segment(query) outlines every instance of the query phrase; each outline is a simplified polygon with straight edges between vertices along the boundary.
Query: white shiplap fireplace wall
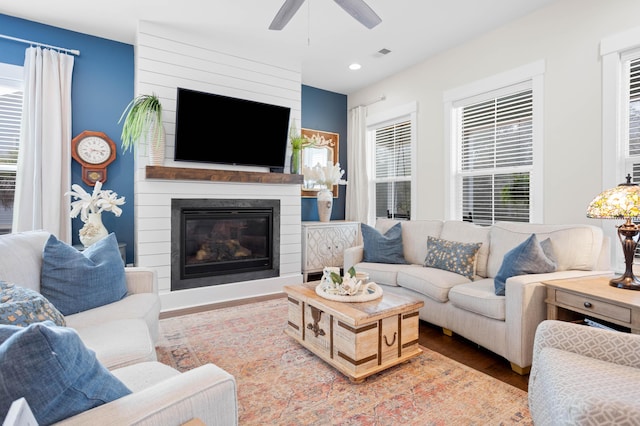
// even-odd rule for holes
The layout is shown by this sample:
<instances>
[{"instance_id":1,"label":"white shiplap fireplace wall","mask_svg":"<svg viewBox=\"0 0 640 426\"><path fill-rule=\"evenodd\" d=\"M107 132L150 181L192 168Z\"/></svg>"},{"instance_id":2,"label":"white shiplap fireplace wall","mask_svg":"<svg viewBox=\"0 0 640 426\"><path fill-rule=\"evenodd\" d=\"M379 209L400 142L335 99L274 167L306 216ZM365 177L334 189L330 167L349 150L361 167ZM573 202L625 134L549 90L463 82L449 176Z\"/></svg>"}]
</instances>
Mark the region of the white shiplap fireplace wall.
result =
<instances>
[{"instance_id":1,"label":"white shiplap fireplace wall","mask_svg":"<svg viewBox=\"0 0 640 426\"><path fill-rule=\"evenodd\" d=\"M147 162L143 146L138 152L135 177L135 217L136 265L156 268L163 312L225 301L282 292L282 285L301 283L301 201L299 184L277 184L148 179L145 173ZM205 39L154 23L139 22L136 47L136 65L135 74L136 94L154 93L160 97L163 105L163 121L166 131L166 150L164 167L181 167L244 170L238 167L177 162L173 161L176 101L177 86L185 88L290 107L292 117L301 123L301 85L300 64L289 61L286 57L278 58L266 56L261 51L249 52L215 40ZM280 276L278 277L171 292L171 238L170 227L172 198L190 198L279 199L281 204L280 255ZM242 143L243 138L260 137L258 129L252 129L249 118L245 129L238 129L238 141L216 141L214 127L209 135L203 135L203 150L224 149L224 143ZM253 168L244 168L250 171L266 171ZM267 150L269 141L264 142Z\"/></svg>"}]
</instances>

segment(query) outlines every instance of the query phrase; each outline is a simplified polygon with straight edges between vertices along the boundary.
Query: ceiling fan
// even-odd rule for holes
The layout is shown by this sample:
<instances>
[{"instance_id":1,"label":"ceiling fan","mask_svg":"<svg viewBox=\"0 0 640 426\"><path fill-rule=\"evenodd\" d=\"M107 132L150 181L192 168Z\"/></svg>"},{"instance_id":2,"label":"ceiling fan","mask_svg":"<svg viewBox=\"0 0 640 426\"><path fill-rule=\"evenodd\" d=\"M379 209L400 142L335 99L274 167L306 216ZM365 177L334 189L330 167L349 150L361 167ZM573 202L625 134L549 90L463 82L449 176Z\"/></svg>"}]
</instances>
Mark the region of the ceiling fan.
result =
<instances>
[{"instance_id":1,"label":"ceiling fan","mask_svg":"<svg viewBox=\"0 0 640 426\"><path fill-rule=\"evenodd\" d=\"M333 0L350 15L366 27L370 29L382 22L381 18L362 0ZM270 30L280 30L284 28L305 1L306 0L286 0L277 13L269 27Z\"/></svg>"}]
</instances>

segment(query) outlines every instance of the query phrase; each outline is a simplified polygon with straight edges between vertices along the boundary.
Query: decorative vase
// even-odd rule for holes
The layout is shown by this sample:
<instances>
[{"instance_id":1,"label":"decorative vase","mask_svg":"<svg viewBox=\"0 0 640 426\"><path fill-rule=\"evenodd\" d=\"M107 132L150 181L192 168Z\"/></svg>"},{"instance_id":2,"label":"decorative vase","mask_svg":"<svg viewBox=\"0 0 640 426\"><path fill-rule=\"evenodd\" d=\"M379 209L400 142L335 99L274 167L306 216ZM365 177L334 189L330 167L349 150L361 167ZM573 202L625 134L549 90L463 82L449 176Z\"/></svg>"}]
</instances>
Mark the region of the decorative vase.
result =
<instances>
[{"instance_id":1,"label":"decorative vase","mask_svg":"<svg viewBox=\"0 0 640 426\"><path fill-rule=\"evenodd\" d=\"M154 123L148 130L147 141L149 152L149 165L156 166L161 166L164 164L165 154L165 141L166 133L163 124Z\"/></svg>"},{"instance_id":2,"label":"decorative vase","mask_svg":"<svg viewBox=\"0 0 640 426\"><path fill-rule=\"evenodd\" d=\"M333 199L333 193L328 189L320 189L317 194L317 206L319 218L320 222L326 222L330 221L332 209Z\"/></svg>"},{"instance_id":3,"label":"decorative vase","mask_svg":"<svg viewBox=\"0 0 640 426\"><path fill-rule=\"evenodd\" d=\"M108 231L104 226L101 219L101 213L89 213L87 223L86 221L84 225L79 231L79 238L82 244L86 247L88 247L108 235Z\"/></svg>"},{"instance_id":4,"label":"decorative vase","mask_svg":"<svg viewBox=\"0 0 640 426\"><path fill-rule=\"evenodd\" d=\"M302 150L293 148L292 150L290 166L290 170L291 174L300 174L300 155L301 151Z\"/></svg>"}]
</instances>

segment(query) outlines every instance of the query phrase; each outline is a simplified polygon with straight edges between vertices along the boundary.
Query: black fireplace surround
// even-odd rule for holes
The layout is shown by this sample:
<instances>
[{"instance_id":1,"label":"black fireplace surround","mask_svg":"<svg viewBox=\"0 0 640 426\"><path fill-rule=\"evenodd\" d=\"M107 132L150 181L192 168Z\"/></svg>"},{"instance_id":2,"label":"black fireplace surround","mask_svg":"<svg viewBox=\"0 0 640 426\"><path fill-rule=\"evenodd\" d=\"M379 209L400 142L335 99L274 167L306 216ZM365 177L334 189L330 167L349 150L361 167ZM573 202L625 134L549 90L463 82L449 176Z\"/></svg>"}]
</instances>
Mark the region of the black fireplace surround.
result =
<instances>
[{"instance_id":1,"label":"black fireplace surround","mask_svg":"<svg viewBox=\"0 0 640 426\"><path fill-rule=\"evenodd\" d=\"M280 226L280 200L230 199L172 199L171 206L171 291L260 279L279 276Z\"/></svg>"}]
</instances>

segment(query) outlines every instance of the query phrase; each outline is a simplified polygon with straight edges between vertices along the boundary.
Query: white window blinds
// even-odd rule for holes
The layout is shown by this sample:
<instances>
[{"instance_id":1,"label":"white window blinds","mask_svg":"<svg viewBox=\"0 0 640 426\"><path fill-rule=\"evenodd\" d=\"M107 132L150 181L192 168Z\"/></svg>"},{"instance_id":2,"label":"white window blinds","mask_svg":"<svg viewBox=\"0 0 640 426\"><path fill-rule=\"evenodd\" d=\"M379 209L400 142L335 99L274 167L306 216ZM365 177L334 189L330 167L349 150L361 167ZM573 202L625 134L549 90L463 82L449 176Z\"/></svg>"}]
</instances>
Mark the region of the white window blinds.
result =
<instances>
[{"instance_id":1,"label":"white window blinds","mask_svg":"<svg viewBox=\"0 0 640 426\"><path fill-rule=\"evenodd\" d=\"M411 202L411 140L412 134L411 121L403 121L375 129L375 180L376 217L386 217L409 218Z\"/></svg>"},{"instance_id":2,"label":"white window blinds","mask_svg":"<svg viewBox=\"0 0 640 426\"><path fill-rule=\"evenodd\" d=\"M0 79L0 234L10 232L11 228L17 164L21 124L23 91L14 81Z\"/></svg>"},{"instance_id":3,"label":"white window blinds","mask_svg":"<svg viewBox=\"0 0 640 426\"><path fill-rule=\"evenodd\" d=\"M629 80L624 94L627 100L627 110L626 115L628 124L626 133L627 143L627 165L626 169L631 171L634 183L640 183L640 56L630 60L626 63L626 76Z\"/></svg>"},{"instance_id":4,"label":"white window blinds","mask_svg":"<svg viewBox=\"0 0 640 426\"><path fill-rule=\"evenodd\" d=\"M474 103L459 107L459 181L462 187L458 193L463 219L486 225L502 220L528 222L530 218L530 180L533 167L533 98L531 88L505 94L503 89L500 95Z\"/></svg>"},{"instance_id":5,"label":"white window blinds","mask_svg":"<svg viewBox=\"0 0 640 426\"><path fill-rule=\"evenodd\" d=\"M640 183L640 53L635 53L632 57L624 62L623 73L623 80L628 82L623 89L622 95L625 100L625 109L624 113L626 120L626 127L622 133L625 140L625 147L624 170L629 170L632 176L633 183ZM640 245L635 250L635 256L636 262L640 257Z\"/></svg>"}]
</instances>

